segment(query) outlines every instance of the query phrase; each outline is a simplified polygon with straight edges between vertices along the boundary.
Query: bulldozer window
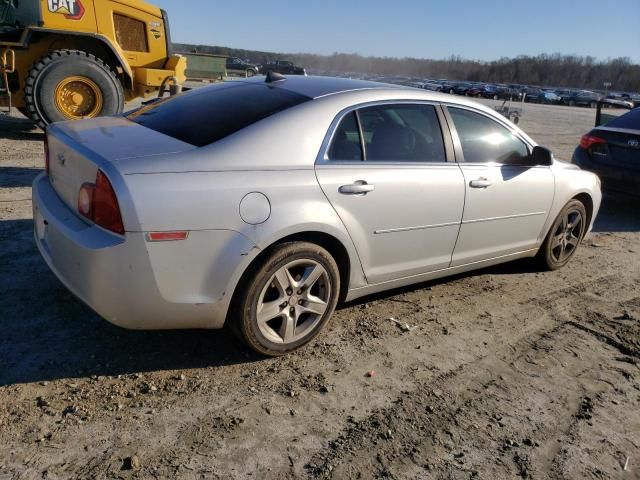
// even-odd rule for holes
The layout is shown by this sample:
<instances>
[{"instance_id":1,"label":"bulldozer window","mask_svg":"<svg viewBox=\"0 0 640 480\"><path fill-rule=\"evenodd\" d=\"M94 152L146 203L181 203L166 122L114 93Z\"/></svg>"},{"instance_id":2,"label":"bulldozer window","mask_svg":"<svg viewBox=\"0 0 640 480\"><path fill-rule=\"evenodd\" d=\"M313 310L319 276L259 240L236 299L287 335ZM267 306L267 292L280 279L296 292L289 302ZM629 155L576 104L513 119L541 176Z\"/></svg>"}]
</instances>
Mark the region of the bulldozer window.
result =
<instances>
[{"instance_id":1,"label":"bulldozer window","mask_svg":"<svg viewBox=\"0 0 640 480\"><path fill-rule=\"evenodd\" d=\"M114 24L117 41L121 48L126 51L137 52L148 52L148 47L145 23L120 14L114 14Z\"/></svg>"}]
</instances>

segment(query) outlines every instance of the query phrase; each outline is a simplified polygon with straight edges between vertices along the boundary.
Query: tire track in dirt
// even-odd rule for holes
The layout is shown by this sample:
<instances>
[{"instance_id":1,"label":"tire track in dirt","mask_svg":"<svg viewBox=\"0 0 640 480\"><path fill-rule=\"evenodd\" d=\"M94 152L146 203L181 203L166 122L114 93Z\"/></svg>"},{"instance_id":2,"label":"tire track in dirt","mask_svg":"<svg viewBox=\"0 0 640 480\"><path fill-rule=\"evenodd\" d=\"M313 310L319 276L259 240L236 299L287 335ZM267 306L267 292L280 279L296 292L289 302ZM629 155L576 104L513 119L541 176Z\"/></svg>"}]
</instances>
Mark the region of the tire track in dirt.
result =
<instances>
[{"instance_id":1,"label":"tire track in dirt","mask_svg":"<svg viewBox=\"0 0 640 480\"><path fill-rule=\"evenodd\" d=\"M471 370L471 376L487 362L495 368L497 362L509 363L523 376L523 372L515 367L516 362L520 361L524 358L527 363L538 364L531 359L530 351L540 351L539 343L554 339L548 344L559 343L567 347L566 340L577 335L571 327L582 326L572 321L565 321L559 320L559 324L549 330L543 330L536 332L537 340L532 342L531 335L512 347L504 350L513 352L529 346L528 352L508 360L499 356L492 356L484 357L473 363L462 365L454 372L433 382L420 385L416 391L411 393L410 397L419 399L414 403L410 401L409 408L393 407L389 410L376 412L371 417L365 421L366 426L361 433L353 433L358 431L348 426L341 436L337 437L330 445L328 449L318 453L310 463L308 469L312 476L341 478L341 474L347 477L360 471L361 465L351 471L338 469L341 466L359 463L348 455L346 459L340 457L345 450L350 452L354 451L365 450L365 443L375 443L376 439L371 437L370 432L374 431L380 438L385 439L384 428L389 427L398 428L398 423L387 422L383 419L392 419L404 418L405 422L411 423L411 419L402 414L406 412L423 412L418 404L424 398L429 398L431 391L437 390L450 392L454 390L453 385L448 387L441 384L444 377L450 383L458 385L467 383L461 378L463 372ZM569 287L523 303L542 304L557 319L563 316L557 312L559 305L552 306L553 302L565 301L568 295L581 302L581 293L590 285L601 285L605 283L617 289L618 282L609 280L619 280L618 275L609 275ZM578 395L568 401L573 407L565 410L560 418L552 419L555 424L564 426L553 432L547 432L544 436L556 434L566 437L566 432L570 430L575 416L574 410L579 409L582 401ZM437 475L433 470L433 466L427 463L412 471L410 475L401 475L402 478L409 477L428 473L435 474L435 479L440 475L444 478L453 471L466 471L452 462L441 466ZM517 469L508 473L527 476L531 474L531 462L529 454L516 453L514 456ZM542 472L541 479L552 472L551 465L558 454L558 450L551 445L546 461L540 461L536 468ZM441 417L447 420L441 430L460 424L456 416L460 404L456 403L456 409L449 408L444 416L439 412ZM379 464L375 470L370 470L368 474L385 476L391 473L382 459L385 457L378 452L375 457ZM580 328L578 336L582 336L581 341L586 342L590 348L603 349L603 344L593 345L592 337L581 335L584 330ZM495 381L496 375L492 375L489 381L477 387L478 392L486 390L491 382ZM574 366L576 373L584 373L585 369L581 367L581 362ZM504 471L483 472L493 475L505 475ZM477 402L478 397L470 397L465 401L472 403ZM415 443L425 441L415 440L407 442L415 450ZM433 430L428 430L426 436L438 437ZM423 427L429 423L424 415L419 413L422 417ZM474 445L482 445L482 439L474 438ZM478 472L478 469L466 469L467 473ZM398 397L395 402L404 404L402 397ZM341 458L337 466L331 463L338 458ZM632 288L626 293L633 295L636 291ZM507 400L515 397L511 394L506 396ZM576 355L574 350L567 349L572 355ZM584 357L590 350L582 351ZM622 353L629 351L622 346ZM608 351L608 357L612 356L613 351ZM634 301L633 297L622 301ZM333 476L334 468L338 473ZM617 295L610 295L620 297L619 290ZM515 384L512 380L509 385ZM430 448L435 448L431 443ZM443 455L437 455L440 459ZM414 464L418 462L411 460ZM566 369L566 365L561 368Z\"/></svg>"}]
</instances>

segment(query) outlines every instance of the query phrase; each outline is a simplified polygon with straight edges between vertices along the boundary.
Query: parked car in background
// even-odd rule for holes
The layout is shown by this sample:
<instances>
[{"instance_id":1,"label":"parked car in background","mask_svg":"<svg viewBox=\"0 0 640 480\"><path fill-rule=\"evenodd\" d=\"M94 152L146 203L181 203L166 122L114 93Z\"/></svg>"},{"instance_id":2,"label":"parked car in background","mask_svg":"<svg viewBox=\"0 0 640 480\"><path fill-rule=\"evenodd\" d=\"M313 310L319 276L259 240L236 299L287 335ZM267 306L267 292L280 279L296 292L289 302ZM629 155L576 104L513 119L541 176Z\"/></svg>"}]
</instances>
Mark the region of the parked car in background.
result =
<instances>
[{"instance_id":1,"label":"parked car in background","mask_svg":"<svg viewBox=\"0 0 640 480\"><path fill-rule=\"evenodd\" d=\"M539 146L521 130L489 108L465 98L453 98L419 89L337 78L292 76L279 80L256 78L207 86L149 104L125 115L51 125L46 132L47 169L33 183L34 239L43 258L68 289L112 323L134 329L215 328L227 326L249 346L264 355L283 355L310 342L328 322L337 302L534 255L546 270L566 266L593 223L602 200L596 175L554 160L550 151Z\"/></svg>"},{"instance_id":2,"label":"parked car in background","mask_svg":"<svg viewBox=\"0 0 640 480\"><path fill-rule=\"evenodd\" d=\"M465 93L466 95L467 96L480 98L484 98L484 94L486 86L484 85L479 85L475 84L470 86Z\"/></svg>"},{"instance_id":3,"label":"parked car in background","mask_svg":"<svg viewBox=\"0 0 640 480\"><path fill-rule=\"evenodd\" d=\"M504 85L498 85L497 88L498 99L507 100L511 100L516 101L520 99L520 93L519 89L510 86Z\"/></svg>"},{"instance_id":4,"label":"parked car in background","mask_svg":"<svg viewBox=\"0 0 640 480\"><path fill-rule=\"evenodd\" d=\"M422 88L426 90L434 91L439 92L448 92L450 85L442 82L440 81L428 81L424 83Z\"/></svg>"},{"instance_id":5,"label":"parked car in background","mask_svg":"<svg viewBox=\"0 0 640 480\"><path fill-rule=\"evenodd\" d=\"M598 100L602 99L602 95L596 93L591 91L585 90L575 91L570 94L570 95L562 97L562 102L567 105L572 106L581 106L585 107L596 108Z\"/></svg>"},{"instance_id":6,"label":"parked car in background","mask_svg":"<svg viewBox=\"0 0 640 480\"><path fill-rule=\"evenodd\" d=\"M472 97L492 99L499 99L499 89L496 85L488 84L474 84L467 90L466 95Z\"/></svg>"},{"instance_id":7,"label":"parked car in background","mask_svg":"<svg viewBox=\"0 0 640 480\"><path fill-rule=\"evenodd\" d=\"M579 146L575 149L572 161L583 169L596 173L601 179L605 188L622 192L636 196L640 195L640 107L633 109L627 113L596 127L581 138ZM610 106L619 108L628 102L619 102L614 100L615 104ZM597 118L604 118L599 109Z\"/></svg>"},{"instance_id":8,"label":"parked car in background","mask_svg":"<svg viewBox=\"0 0 640 480\"><path fill-rule=\"evenodd\" d=\"M458 95L466 95L469 89L473 87L472 83L466 82L458 82L453 84L452 84L450 89L449 92L450 93Z\"/></svg>"},{"instance_id":9,"label":"parked car in background","mask_svg":"<svg viewBox=\"0 0 640 480\"><path fill-rule=\"evenodd\" d=\"M435 91L445 93L452 93L450 92L455 83L448 81L439 80L435 82L437 82L437 87L433 90Z\"/></svg>"},{"instance_id":10,"label":"parked car in background","mask_svg":"<svg viewBox=\"0 0 640 480\"><path fill-rule=\"evenodd\" d=\"M562 102L562 97L552 90L544 90L544 89L540 91L539 100L538 98L539 103L548 104L558 104Z\"/></svg>"},{"instance_id":11,"label":"parked car in background","mask_svg":"<svg viewBox=\"0 0 640 480\"><path fill-rule=\"evenodd\" d=\"M539 103L542 92L541 88L531 87L525 87L520 92L523 97L525 102L534 103Z\"/></svg>"},{"instance_id":12,"label":"parked car in background","mask_svg":"<svg viewBox=\"0 0 640 480\"><path fill-rule=\"evenodd\" d=\"M622 102L631 108L636 106L630 94L620 93L611 93L602 99L605 101Z\"/></svg>"},{"instance_id":13,"label":"parked car in background","mask_svg":"<svg viewBox=\"0 0 640 480\"><path fill-rule=\"evenodd\" d=\"M283 60L275 60L277 61L262 65L261 69L261 73L266 74L271 71L282 74L289 75L306 75L306 71L304 68L297 66L293 63L289 61Z\"/></svg>"},{"instance_id":14,"label":"parked car in background","mask_svg":"<svg viewBox=\"0 0 640 480\"><path fill-rule=\"evenodd\" d=\"M565 105L568 104L568 99L577 92L577 90L567 89L557 89L555 90L556 94L560 97L560 103Z\"/></svg>"},{"instance_id":15,"label":"parked car in background","mask_svg":"<svg viewBox=\"0 0 640 480\"><path fill-rule=\"evenodd\" d=\"M226 61L226 66L227 74L230 75L242 76L251 77L258 74L259 70L258 66L250 63L237 57L228 57Z\"/></svg>"}]
</instances>

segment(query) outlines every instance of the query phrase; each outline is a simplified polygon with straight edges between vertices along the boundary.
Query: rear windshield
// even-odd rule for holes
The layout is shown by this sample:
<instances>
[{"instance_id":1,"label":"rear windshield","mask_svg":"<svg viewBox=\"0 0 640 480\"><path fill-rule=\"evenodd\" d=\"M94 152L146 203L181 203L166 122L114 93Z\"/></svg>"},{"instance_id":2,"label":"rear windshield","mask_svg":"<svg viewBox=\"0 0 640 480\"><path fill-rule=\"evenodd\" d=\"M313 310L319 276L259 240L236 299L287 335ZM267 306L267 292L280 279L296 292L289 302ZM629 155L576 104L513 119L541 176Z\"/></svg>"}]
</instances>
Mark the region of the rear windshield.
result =
<instances>
[{"instance_id":1,"label":"rear windshield","mask_svg":"<svg viewBox=\"0 0 640 480\"><path fill-rule=\"evenodd\" d=\"M637 107L629 112L616 118L610 122L605 126L609 127L622 128L627 129L640 130L640 107Z\"/></svg>"},{"instance_id":2,"label":"rear windshield","mask_svg":"<svg viewBox=\"0 0 640 480\"><path fill-rule=\"evenodd\" d=\"M248 126L265 118L311 99L284 89L256 83L229 82L213 86L205 87L157 102L130 113L126 118L145 127L198 147L209 145Z\"/></svg>"}]
</instances>

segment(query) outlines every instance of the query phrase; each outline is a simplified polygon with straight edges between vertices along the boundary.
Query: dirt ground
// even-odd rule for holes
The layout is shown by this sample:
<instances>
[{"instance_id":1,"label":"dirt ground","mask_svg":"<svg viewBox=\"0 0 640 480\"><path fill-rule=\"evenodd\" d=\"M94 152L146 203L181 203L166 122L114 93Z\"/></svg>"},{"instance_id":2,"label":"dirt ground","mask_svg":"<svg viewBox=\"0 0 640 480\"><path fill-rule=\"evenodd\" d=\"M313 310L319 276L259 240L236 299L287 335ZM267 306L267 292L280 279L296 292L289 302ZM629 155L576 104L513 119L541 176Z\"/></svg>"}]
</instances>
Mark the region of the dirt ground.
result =
<instances>
[{"instance_id":1,"label":"dirt ground","mask_svg":"<svg viewBox=\"0 0 640 480\"><path fill-rule=\"evenodd\" d=\"M250 353L225 331L131 332L112 326L74 299L46 267L32 241L30 184L43 165L41 134L0 119L0 453L0 479L37 478L240 478L549 479L640 479L640 213L634 200L607 196L596 227L570 264L558 272L541 272L527 260L378 295L340 308L326 332L305 350L283 358L266 360ZM520 125L540 143L551 147L560 158L569 159L578 140L592 125L594 112L587 109L527 105ZM405 333L390 317L414 327Z\"/></svg>"}]
</instances>

